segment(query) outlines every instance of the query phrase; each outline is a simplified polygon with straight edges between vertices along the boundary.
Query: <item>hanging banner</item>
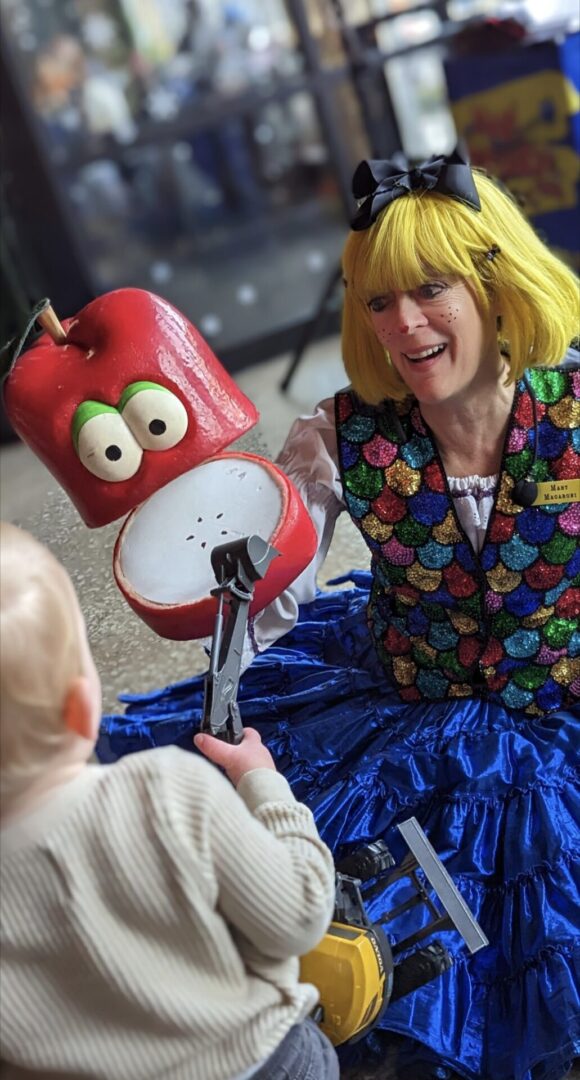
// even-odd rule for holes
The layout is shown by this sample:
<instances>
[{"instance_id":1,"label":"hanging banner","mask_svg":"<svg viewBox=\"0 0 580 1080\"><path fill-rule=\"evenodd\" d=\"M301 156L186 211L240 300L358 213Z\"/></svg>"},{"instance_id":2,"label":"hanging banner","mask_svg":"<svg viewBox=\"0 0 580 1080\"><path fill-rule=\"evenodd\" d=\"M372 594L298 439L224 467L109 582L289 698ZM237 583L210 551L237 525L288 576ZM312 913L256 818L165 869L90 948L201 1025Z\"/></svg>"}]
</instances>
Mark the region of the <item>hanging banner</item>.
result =
<instances>
[{"instance_id":1,"label":"hanging banner","mask_svg":"<svg viewBox=\"0 0 580 1080\"><path fill-rule=\"evenodd\" d=\"M580 203L580 34L576 33L562 40L512 48L508 51L451 58L446 62L445 70L452 111L458 133L466 141L473 165L482 167L501 180L517 199L526 215L543 238L559 255L576 268L580 268L580 254L578 250L578 210Z\"/></svg>"}]
</instances>

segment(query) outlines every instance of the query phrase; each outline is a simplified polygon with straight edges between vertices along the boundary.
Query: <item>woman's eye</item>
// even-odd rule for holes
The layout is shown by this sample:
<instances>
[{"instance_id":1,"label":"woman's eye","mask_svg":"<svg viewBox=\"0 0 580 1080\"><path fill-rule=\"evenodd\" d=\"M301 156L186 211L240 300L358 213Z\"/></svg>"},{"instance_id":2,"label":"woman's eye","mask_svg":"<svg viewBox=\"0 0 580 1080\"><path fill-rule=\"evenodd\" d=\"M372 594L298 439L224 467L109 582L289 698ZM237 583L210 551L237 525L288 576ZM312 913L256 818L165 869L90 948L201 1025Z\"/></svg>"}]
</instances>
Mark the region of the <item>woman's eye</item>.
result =
<instances>
[{"instance_id":1,"label":"woman's eye","mask_svg":"<svg viewBox=\"0 0 580 1080\"><path fill-rule=\"evenodd\" d=\"M387 301L386 297L381 297L372 298L368 303L368 307L371 312L376 313L382 312L387 307Z\"/></svg>"},{"instance_id":2,"label":"woman's eye","mask_svg":"<svg viewBox=\"0 0 580 1080\"><path fill-rule=\"evenodd\" d=\"M140 382L127 387L119 404L119 411L139 444L143 449L151 451L161 451L170 449L179 443L186 433L188 426L188 414L182 402L169 390L154 383Z\"/></svg>"},{"instance_id":3,"label":"woman's eye","mask_svg":"<svg viewBox=\"0 0 580 1080\"><path fill-rule=\"evenodd\" d=\"M79 459L87 470L100 479L109 482L119 482L129 479L136 474L140 466L143 454L142 449L116 409L106 406L90 409L91 405L95 406L99 403L84 402L78 409L75 423L76 431L76 448Z\"/></svg>"},{"instance_id":4,"label":"woman's eye","mask_svg":"<svg viewBox=\"0 0 580 1080\"><path fill-rule=\"evenodd\" d=\"M420 296L425 299L433 299L439 296L443 292L446 287L443 283L435 282L430 283L426 283L419 287L419 292Z\"/></svg>"}]
</instances>

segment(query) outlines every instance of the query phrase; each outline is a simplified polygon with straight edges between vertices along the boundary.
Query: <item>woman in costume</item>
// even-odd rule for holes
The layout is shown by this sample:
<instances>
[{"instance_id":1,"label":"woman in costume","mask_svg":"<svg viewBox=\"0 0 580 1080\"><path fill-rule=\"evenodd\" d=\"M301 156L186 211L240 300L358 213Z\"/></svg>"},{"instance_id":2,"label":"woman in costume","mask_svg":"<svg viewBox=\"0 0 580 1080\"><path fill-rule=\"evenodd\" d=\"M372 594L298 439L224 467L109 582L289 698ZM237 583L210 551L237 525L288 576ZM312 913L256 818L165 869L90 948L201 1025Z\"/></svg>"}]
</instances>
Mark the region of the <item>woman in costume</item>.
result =
<instances>
[{"instance_id":1,"label":"woman in costume","mask_svg":"<svg viewBox=\"0 0 580 1080\"><path fill-rule=\"evenodd\" d=\"M573 274L542 245L509 197L455 154L410 170L398 161L362 163L352 186L360 202L344 252L343 359L352 384L295 424L279 459L300 490L319 532L319 555L294 586L256 618L251 631L257 656L241 681L239 701L244 722L259 727L298 796L311 806L324 839L340 854L380 837L395 846L395 824L415 814L491 942L488 948L469 958L453 935L443 935L455 959L451 971L389 1007L364 1052L383 1054L395 1032L415 1055L405 1076L485 1078L489 1080L560 1080L580 1047L580 957L578 795L580 552L579 366L559 364L577 330L577 287ZM164 742L188 743L203 700L200 679L132 700L125 717L105 720L103 752L116 755ZM370 548L371 572L352 574L353 589L315 595L315 574L325 556L337 516L345 507Z\"/></svg>"}]
</instances>

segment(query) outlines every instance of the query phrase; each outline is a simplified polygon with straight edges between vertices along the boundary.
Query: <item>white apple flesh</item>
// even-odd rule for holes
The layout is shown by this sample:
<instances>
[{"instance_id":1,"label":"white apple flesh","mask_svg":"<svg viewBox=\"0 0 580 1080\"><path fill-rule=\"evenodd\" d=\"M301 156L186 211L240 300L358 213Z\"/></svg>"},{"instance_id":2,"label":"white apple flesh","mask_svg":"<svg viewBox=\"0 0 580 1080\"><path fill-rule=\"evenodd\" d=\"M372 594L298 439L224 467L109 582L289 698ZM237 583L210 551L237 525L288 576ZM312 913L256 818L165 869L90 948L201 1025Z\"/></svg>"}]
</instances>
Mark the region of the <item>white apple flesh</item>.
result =
<instances>
[{"instance_id":1,"label":"white apple flesh","mask_svg":"<svg viewBox=\"0 0 580 1080\"><path fill-rule=\"evenodd\" d=\"M296 491L282 472L264 459L245 454L222 454L171 481L132 512L119 534L114 557L114 572L119 587L135 611L161 636L185 640L205 636L212 632L217 601L210 594L216 583L210 559L212 548L256 533L282 553L271 564L264 580L257 583L252 611L260 610L291 583L312 558L316 544L314 528Z\"/></svg>"}]
</instances>

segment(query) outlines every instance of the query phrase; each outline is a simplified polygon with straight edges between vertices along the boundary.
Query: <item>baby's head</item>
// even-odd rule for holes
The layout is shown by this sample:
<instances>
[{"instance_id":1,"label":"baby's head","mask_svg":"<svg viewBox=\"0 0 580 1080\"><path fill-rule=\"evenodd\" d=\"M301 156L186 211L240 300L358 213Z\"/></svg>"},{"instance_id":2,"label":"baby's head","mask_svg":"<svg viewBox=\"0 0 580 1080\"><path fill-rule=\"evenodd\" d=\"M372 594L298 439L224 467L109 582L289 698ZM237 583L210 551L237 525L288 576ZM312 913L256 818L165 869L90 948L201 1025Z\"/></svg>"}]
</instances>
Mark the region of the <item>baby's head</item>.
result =
<instances>
[{"instance_id":1,"label":"baby's head","mask_svg":"<svg viewBox=\"0 0 580 1080\"><path fill-rule=\"evenodd\" d=\"M90 756L98 730L101 704L100 685L87 641L84 622L73 586L66 572L50 552L29 534L11 524L0 522L0 804L4 813L29 790L44 785L48 774L63 766L83 764Z\"/></svg>"}]
</instances>

